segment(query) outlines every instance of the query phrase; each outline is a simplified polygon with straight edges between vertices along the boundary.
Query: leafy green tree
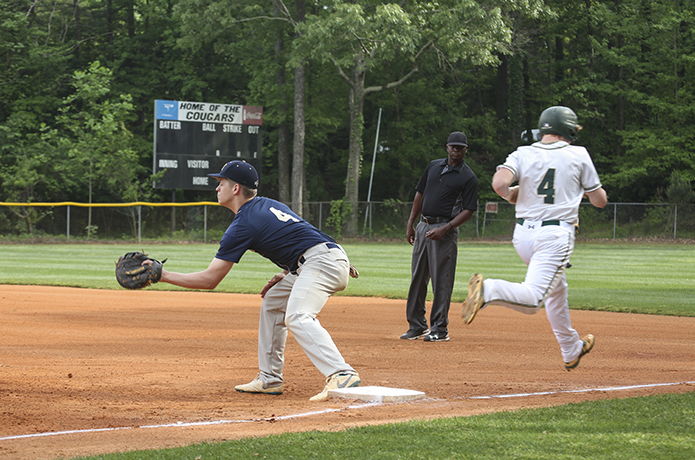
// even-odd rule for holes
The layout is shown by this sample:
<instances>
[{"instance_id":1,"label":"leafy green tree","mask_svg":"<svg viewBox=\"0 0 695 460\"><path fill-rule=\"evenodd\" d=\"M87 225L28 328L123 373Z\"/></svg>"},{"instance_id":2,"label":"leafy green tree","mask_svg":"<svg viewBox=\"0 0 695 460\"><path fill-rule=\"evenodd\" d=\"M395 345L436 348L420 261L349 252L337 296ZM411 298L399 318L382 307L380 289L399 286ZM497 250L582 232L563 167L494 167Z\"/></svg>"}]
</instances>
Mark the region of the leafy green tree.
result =
<instances>
[{"instance_id":1,"label":"leafy green tree","mask_svg":"<svg viewBox=\"0 0 695 460\"><path fill-rule=\"evenodd\" d=\"M66 97L58 119L60 130L55 130L46 138L55 142L59 149L66 152L70 165L70 180L86 184L88 192L88 203L92 203L95 188L107 189L116 200L135 201L147 196L149 188L145 188L146 182L139 179L146 171L139 164L139 154L132 146L132 134L125 128L125 123L133 109L130 96L125 94L115 98L111 94L111 84L112 72L97 61L92 63L87 71L75 71L72 82L75 92ZM92 223L92 209L90 206L88 216L87 233L91 234L96 230Z\"/></svg>"},{"instance_id":2,"label":"leafy green tree","mask_svg":"<svg viewBox=\"0 0 695 460\"><path fill-rule=\"evenodd\" d=\"M197 53L212 50L215 54L209 58L217 63L226 63L230 68L226 80L247 90L232 101L227 91L218 92L216 102L235 103L244 103L264 106L264 130L267 140L264 146L264 163L271 165L271 158L276 160L276 167L263 171L262 186L266 192L277 190L282 201L289 202L294 189L302 187L298 184L290 190L290 127L292 123L292 106L304 106L304 100L299 103L293 101L295 91L290 72L296 69L286 69L289 45L293 37L297 12L279 0L265 1L230 2L226 0L191 0L177 3L174 9L174 15L181 24L179 43L181 48ZM294 156L304 154L295 147ZM304 3L299 0L297 9ZM270 183L277 182L277 187Z\"/></svg>"},{"instance_id":3,"label":"leafy green tree","mask_svg":"<svg viewBox=\"0 0 695 460\"><path fill-rule=\"evenodd\" d=\"M687 204L695 201L695 193L692 188L690 181L686 180L683 176L676 171L672 171L670 179L670 184L666 191L666 197L672 202L676 204Z\"/></svg>"},{"instance_id":4,"label":"leafy green tree","mask_svg":"<svg viewBox=\"0 0 695 460\"><path fill-rule=\"evenodd\" d=\"M39 127L42 123L51 123L64 91L62 76L68 70L70 46L61 34L57 24L67 20L69 16L63 9L43 3L14 0L8 0L0 3L0 199L13 202L31 202L48 200L60 194L61 184L56 173L57 159L54 152L41 138ZM34 233L35 224L50 211L34 207L7 207L20 218L20 232Z\"/></svg>"},{"instance_id":5,"label":"leafy green tree","mask_svg":"<svg viewBox=\"0 0 695 460\"><path fill-rule=\"evenodd\" d=\"M354 209L346 230L347 234L354 235L357 230L358 203L365 98L370 94L397 88L409 80L418 70L418 63L423 54L431 51L437 53L443 61L450 63L470 62L476 65L492 65L498 62L494 52L507 52L512 34L502 12L502 7L517 9L523 8L527 13L538 14L540 2L500 2L494 6L467 0L451 0L437 3L418 1L398 4L375 1L335 1L332 6L317 14L308 15L305 25L299 27L301 34L296 41L296 60L306 55L320 62L331 62L349 88L350 136L345 195ZM404 61L410 63L396 79L388 81L375 77L367 84L367 78L378 66Z\"/></svg>"},{"instance_id":6,"label":"leafy green tree","mask_svg":"<svg viewBox=\"0 0 695 460\"><path fill-rule=\"evenodd\" d=\"M61 185L56 166L59 160L48 144L42 140L39 134L30 134L13 141L12 146L16 161L4 163L0 168L0 178L2 183L3 197L7 202L30 203L44 200L46 196L52 196ZM52 211L48 209L22 205L6 208L18 217L22 225L18 232L33 235L35 225ZM19 135L12 131L14 125L10 122L0 126L0 132L4 132L6 139L12 140Z\"/></svg>"},{"instance_id":7,"label":"leafy green tree","mask_svg":"<svg viewBox=\"0 0 695 460\"><path fill-rule=\"evenodd\" d=\"M559 0L547 0L555 15L537 23L534 33L529 34L512 58L517 59L527 56L531 61L527 72L518 71L516 82L517 94L525 94L520 104L532 114L538 114L545 106L558 104L570 106L576 111L584 128L578 143L588 147L613 201L653 201L657 195L657 190L668 185L670 172L675 169L693 176L695 161L692 145L695 138L693 123L693 32L693 10L686 1L605 0L598 2L567 2ZM509 120L511 124L521 125L520 120ZM530 90L526 93L522 73Z\"/></svg>"}]
</instances>

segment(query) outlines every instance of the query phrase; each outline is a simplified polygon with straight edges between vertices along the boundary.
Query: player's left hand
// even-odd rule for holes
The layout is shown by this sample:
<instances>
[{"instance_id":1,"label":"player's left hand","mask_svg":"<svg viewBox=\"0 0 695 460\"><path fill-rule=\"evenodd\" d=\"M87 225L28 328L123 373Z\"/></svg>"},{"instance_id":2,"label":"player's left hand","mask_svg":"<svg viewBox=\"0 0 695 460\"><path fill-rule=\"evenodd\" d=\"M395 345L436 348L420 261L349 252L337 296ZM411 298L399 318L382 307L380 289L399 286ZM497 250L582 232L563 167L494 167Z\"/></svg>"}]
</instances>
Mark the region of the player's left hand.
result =
<instances>
[{"instance_id":1,"label":"player's left hand","mask_svg":"<svg viewBox=\"0 0 695 460\"><path fill-rule=\"evenodd\" d=\"M276 284L282 280L286 276L288 272L284 271L280 273L273 276L266 284L262 289L260 294L261 294L262 299L268 291Z\"/></svg>"},{"instance_id":2,"label":"player's left hand","mask_svg":"<svg viewBox=\"0 0 695 460\"><path fill-rule=\"evenodd\" d=\"M118 283L123 287L129 289L140 289L160 281L162 274L162 266L166 259L161 262L155 259L151 258L146 254L141 252L131 252L120 257L116 263L116 268L115 273Z\"/></svg>"}]
</instances>

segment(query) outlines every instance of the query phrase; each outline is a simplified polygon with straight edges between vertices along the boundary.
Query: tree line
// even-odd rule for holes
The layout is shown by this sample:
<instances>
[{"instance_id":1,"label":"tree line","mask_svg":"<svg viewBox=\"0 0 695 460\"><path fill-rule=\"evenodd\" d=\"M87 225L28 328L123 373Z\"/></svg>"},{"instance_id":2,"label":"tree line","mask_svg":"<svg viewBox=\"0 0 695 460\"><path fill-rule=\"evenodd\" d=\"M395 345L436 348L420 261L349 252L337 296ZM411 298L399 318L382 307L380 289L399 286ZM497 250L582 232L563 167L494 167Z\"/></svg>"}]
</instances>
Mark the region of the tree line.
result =
<instances>
[{"instance_id":1,"label":"tree line","mask_svg":"<svg viewBox=\"0 0 695 460\"><path fill-rule=\"evenodd\" d=\"M357 231L357 202L367 200L373 151L377 150L370 199L412 201L415 183L430 160L446 156L445 143L450 131L463 130L469 137L468 163L480 179L480 201L497 199L489 184L496 167L519 145L531 143L539 112L551 105L567 105L576 111L583 129L577 144L588 147L612 202L692 201L692 182L695 178L693 92L695 57L695 7L685 0L442 0L438 1L304 0L4 0L0 6L0 199L7 201L170 201L172 192L152 188L153 105L155 98L264 106L262 194L291 204L300 214L306 201L342 201L346 207L347 235ZM16 209L28 231L41 214L36 208ZM212 192L175 191L178 201L209 200Z\"/></svg>"}]
</instances>

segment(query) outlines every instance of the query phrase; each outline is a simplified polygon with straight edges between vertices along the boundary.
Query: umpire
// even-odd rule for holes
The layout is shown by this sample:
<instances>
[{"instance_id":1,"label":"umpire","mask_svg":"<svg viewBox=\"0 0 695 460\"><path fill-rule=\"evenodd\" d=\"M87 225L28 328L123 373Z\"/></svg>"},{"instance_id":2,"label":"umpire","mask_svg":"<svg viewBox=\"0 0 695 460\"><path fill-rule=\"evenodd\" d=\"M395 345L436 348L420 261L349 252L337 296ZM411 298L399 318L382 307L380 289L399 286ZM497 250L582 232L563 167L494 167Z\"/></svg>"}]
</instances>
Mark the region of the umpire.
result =
<instances>
[{"instance_id":1,"label":"umpire","mask_svg":"<svg viewBox=\"0 0 695 460\"><path fill-rule=\"evenodd\" d=\"M413 247L411 267L412 277L407 299L406 312L409 330L399 338L406 340L414 340L421 338L428 342L448 341L448 315L454 283L457 258L458 227L467 221L477 209L478 179L463 159L468 149L467 136L462 132L457 131L450 133L446 147L449 156L429 163L418 183L406 231L407 240ZM430 316L430 328L427 324L425 300L430 279L432 283L433 299Z\"/></svg>"}]
</instances>

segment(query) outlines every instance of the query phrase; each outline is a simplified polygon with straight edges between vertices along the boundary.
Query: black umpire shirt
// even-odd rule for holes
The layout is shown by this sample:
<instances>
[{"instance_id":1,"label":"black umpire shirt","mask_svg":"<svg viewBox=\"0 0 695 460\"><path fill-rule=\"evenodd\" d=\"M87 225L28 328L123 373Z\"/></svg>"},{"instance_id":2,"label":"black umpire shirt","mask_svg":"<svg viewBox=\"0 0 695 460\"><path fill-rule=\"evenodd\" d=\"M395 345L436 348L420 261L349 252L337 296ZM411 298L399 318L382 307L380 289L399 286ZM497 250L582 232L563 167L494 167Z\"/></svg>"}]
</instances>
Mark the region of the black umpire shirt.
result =
<instances>
[{"instance_id":1,"label":"black umpire shirt","mask_svg":"<svg viewBox=\"0 0 695 460\"><path fill-rule=\"evenodd\" d=\"M428 217L436 217L453 218L464 209L477 210L478 184L477 178L470 168L463 161L458 165L453 167L447 164L448 158L433 160L426 168L416 187L416 191L423 194L421 214Z\"/></svg>"}]
</instances>

